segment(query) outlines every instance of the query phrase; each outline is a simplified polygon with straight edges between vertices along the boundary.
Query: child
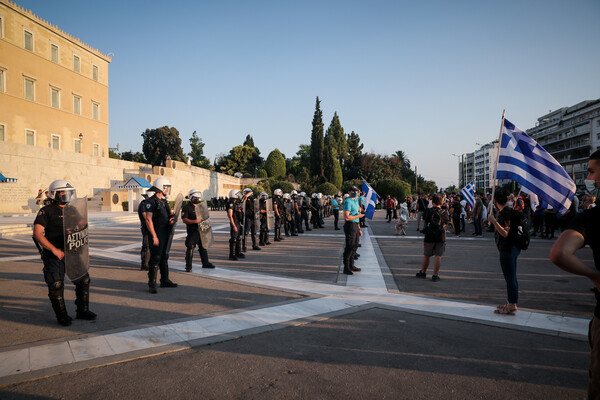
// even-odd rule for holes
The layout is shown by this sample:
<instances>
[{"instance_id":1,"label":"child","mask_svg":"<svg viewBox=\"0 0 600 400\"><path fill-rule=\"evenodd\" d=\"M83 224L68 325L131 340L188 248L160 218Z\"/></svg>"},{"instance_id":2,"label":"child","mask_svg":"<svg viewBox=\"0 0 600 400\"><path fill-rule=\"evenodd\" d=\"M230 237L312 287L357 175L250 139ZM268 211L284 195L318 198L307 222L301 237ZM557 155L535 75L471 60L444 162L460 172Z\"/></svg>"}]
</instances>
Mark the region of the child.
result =
<instances>
[{"instance_id":1,"label":"child","mask_svg":"<svg viewBox=\"0 0 600 400\"><path fill-rule=\"evenodd\" d=\"M407 205L405 202L400 205L400 217L397 222L395 226L396 235L399 235L398 234L400 230L402 231L402 235L405 236L406 235L406 231L408 216L408 210Z\"/></svg>"}]
</instances>

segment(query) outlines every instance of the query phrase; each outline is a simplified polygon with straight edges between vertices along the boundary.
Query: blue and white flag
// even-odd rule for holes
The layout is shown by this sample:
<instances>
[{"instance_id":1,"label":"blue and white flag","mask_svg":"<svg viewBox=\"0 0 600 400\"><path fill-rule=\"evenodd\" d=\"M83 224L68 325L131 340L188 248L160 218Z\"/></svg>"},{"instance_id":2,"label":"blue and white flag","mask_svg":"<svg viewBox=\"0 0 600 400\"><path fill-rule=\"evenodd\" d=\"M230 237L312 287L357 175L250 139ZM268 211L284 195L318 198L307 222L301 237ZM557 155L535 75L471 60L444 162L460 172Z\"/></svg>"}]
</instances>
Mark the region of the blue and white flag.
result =
<instances>
[{"instance_id":1,"label":"blue and white flag","mask_svg":"<svg viewBox=\"0 0 600 400\"><path fill-rule=\"evenodd\" d=\"M377 194L373 189L367 182L363 180L362 191L366 193L365 198L365 217L372 220L375 210L375 206L377 203L377 198L378 198Z\"/></svg>"},{"instance_id":2,"label":"blue and white flag","mask_svg":"<svg viewBox=\"0 0 600 400\"><path fill-rule=\"evenodd\" d=\"M473 181L468 184L460 191L460 195L462 195L468 204L473 208L475 203L474 197L475 187L474 183Z\"/></svg>"},{"instance_id":3,"label":"blue and white flag","mask_svg":"<svg viewBox=\"0 0 600 400\"><path fill-rule=\"evenodd\" d=\"M500 179L511 179L521 184L527 192L535 194L544 202L550 205L561 215L567 212L570 206L576 190L576 186L563 167L544 149L538 143L509 121L505 119L502 129L502 137L496 176Z\"/></svg>"}]
</instances>

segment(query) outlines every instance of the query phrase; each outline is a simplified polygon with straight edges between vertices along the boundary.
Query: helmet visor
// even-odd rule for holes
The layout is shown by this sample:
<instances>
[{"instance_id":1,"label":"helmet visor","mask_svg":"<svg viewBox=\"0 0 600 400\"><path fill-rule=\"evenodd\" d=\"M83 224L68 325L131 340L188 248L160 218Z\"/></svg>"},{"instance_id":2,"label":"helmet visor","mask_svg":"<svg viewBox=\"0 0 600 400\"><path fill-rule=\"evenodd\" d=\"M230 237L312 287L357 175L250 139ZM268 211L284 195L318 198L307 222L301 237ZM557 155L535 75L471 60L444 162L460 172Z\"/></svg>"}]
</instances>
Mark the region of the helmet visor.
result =
<instances>
[{"instance_id":1,"label":"helmet visor","mask_svg":"<svg viewBox=\"0 0 600 400\"><path fill-rule=\"evenodd\" d=\"M59 189L54 192L54 200L63 203L67 203L76 199L76 192L74 188L66 188L64 189Z\"/></svg>"}]
</instances>

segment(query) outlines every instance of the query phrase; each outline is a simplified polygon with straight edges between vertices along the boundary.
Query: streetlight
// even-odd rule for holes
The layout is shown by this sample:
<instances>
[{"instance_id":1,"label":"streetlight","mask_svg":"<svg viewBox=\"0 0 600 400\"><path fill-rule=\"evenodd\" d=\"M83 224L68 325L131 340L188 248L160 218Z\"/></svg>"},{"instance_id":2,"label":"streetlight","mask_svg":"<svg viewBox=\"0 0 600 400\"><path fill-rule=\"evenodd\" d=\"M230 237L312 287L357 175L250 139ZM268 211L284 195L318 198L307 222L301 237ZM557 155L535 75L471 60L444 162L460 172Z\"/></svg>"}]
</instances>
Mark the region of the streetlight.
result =
<instances>
[{"instance_id":1,"label":"streetlight","mask_svg":"<svg viewBox=\"0 0 600 400\"><path fill-rule=\"evenodd\" d=\"M452 153L453 156L457 157L457 159L460 159L461 171L461 175L459 178L459 186L463 187L464 185L465 187L465 180L464 171L465 167L464 162L464 154L459 155ZM462 181L462 185L461 183Z\"/></svg>"}]
</instances>

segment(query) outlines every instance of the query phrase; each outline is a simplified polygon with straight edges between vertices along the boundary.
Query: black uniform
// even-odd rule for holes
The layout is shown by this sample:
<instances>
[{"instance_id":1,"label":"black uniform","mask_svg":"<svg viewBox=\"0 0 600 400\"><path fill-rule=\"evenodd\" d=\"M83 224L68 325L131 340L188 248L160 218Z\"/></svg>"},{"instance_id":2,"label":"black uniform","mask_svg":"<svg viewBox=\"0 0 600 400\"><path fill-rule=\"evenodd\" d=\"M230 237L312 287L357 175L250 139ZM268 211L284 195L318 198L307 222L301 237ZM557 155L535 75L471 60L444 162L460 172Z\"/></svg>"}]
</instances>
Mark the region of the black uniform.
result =
<instances>
[{"instance_id":1,"label":"black uniform","mask_svg":"<svg viewBox=\"0 0 600 400\"><path fill-rule=\"evenodd\" d=\"M246 252L246 236L250 230L252 241L252 250L260 250L260 247L257 245L256 240L255 214L254 205L254 198L250 197L245 200L244 228L242 247L242 251Z\"/></svg>"},{"instance_id":2,"label":"black uniform","mask_svg":"<svg viewBox=\"0 0 600 400\"><path fill-rule=\"evenodd\" d=\"M260 223L260 245L262 246L271 244L268 239L268 226L267 221L268 215L267 217L266 199L261 198L259 201Z\"/></svg>"},{"instance_id":3,"label":"black uniform","mask_svg":"<svg viewBox=\"0 0 600 400\"><path fill-rule=\"evenodd\" d=\"M207 250L202 245L198 224L195 223L191 224L186 224L187 235L185 243L186 247L186 254L185 258L186 266L186 271L188 272L192 270L192 261L194 248L197 244L203 267L204 268L213 268L214 266L209 262ZM189 202L181 209L181 217L190 220L196 220L195 204Z\"/></svg>"},{"instance_id":4,"label":"black uniform","mask_svg":"<svg viewBox=\"0 0 600 400\"><path fill-rule=\"evenodd\" d=\"M282 222L285 217L285 212L283 199L279 196L275 196L273 200L274 215L275 219L274 234L274 241L279 241L283 240L281 237L281 228ZM286 231L286 236L288 235Z\"/></svg>"},{"instance_id":5,"label":"black uniform","mask_svg":"<svg viewBox=\"0 0 600 400\"><path fill-rule=\"evenodd\" d=\"M57 319L60 324L64 326L71 325L72 318L68 316L64 300L64 287L65 265L64 257L60 260L49 250L43 249L41 254L44 265L43 272L45 281L48 286L49 291L48 296L50 300ZM64 208L53 202L49 205L45 206L39 211L33 225L39 225L44 227L44 236L53 246L60 250L64 251L65 245L63 222ZM88 272L85 275L73 282L75 286L77 313L77 318L81 319L92 320L96 318L96 314L89 310L89 287L91 281Z\"/></svg>"},{"instance_id":6,"label":"black uniform","mask_svg":"<svg viewBox=\"0 0 600 400\"><path fill-rule=\"evenodd\" d=\"M241 250L241 239L240 237L244 215L242 211L241 203L234 199L230 199L226 205L227 212L228 214L230 209L232 212L233 226L230 220L230 237L229 246L230 250L229 257L230 259L237 260L237 258L243 258L245 257Z\"/></svg>"},{"instance_id":7,"label":"black uniform","mask_svg":"<svg viewBox=\"0 0 600 400\"><path fill-rule=\"evenodd\" d=\"M306 197L302 197L301 206L300 205L301 211L301 219L300 224L301 226L303 221L304 222L306 231L310 231L312 230L309 226L309 219L308 215L309 207L309 201Z\"/></svg>"},{"instance_id":8,"label":"black uniform","mask_svg":"<svg viewBox=\"0 0 600 400\"><path fill-rule=\"evenodd\" d=\"M167 200L154 195L146 201L143 212L152 213L152 223L159 242L158 246L154 246L152 238L149 232L150 259L148 276L149 280L148 284L151 292L155 293L155 288L158 269L160 267L160 287L176 287L177 285L170 281L169 278L167 244L173 227L170 223L171 211Z\"/></svg>"},{"instance_id":9,"label":"black uniform","mask_svg":"<svg viewBox=\"0 0 600 400\"><path fill-rule=\"evenodd\" d=\"M140 220L141 226L142 240L142 244L140 253L141 259L141 270L149 270L150 253L149 248L149 243L148 238L149 236L147 228L145 219L143 215L147 199L145 199L138 205L138 216Z\"/></svg>"}]
</instances>

